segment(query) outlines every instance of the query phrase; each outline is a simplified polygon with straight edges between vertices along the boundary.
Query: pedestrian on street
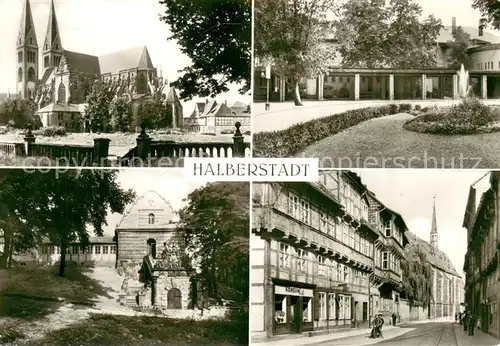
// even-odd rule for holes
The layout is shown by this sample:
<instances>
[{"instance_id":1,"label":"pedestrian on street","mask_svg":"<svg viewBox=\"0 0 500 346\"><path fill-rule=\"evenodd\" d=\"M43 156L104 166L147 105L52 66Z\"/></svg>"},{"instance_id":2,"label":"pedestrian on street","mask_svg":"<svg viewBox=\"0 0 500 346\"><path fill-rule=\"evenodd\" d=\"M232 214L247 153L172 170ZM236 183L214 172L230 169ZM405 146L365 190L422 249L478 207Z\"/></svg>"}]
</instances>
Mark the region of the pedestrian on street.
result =
<instances>
[{"instance_id":1,"label":"pedestrian on street","mask_svg":"<svg viewBox=\"0 0 500 346\"><path fill-rule=\"evenodd\" d=\"M469 313L467 311L464 313L463 322L463 328L464 332L467 332L468 322L469 317Z\"/></svg>"},{"instance_id":2,"label":"pedestrian on street","mask_svg":"<svg viewBox=\"0 0 500 346\"><path fill-rule=\"evenodd\" d=\"M381 313L380 315L379 313L378 333L378 336L381 338L383 338L382 329L383 323L384 325L384 320Z\"/></svg>"},{"instance_id":3,"label":"pedestrian on street","mask_svg":"<svg viewBox=\"0 0 500 346\"><path fill-rule=\"evenodd\" d=\"M474 330L476 322L475 314L471 313L468 319L469 324L468 329L468 334L469 336L473 336L474 334Z\"/></svg>"},{"instance_id":4,"label":"pedestrian on street","mask_svg":"<svg viewBox=\"0 0 500 346\"><path fill-rule=\"evenodd\" d=\"M372 328L371 333L369 337L370 338L377 338L378 334L378 315L376 315L372 322Z\"/></svg>"},{"instance_id":5,"label":"pedestrian on street","mask_svg":"<svg viewBox=\"0 0 500 346\"><path fill-rule=\"evenodd\" d=\"M392 325L394 326L396 325L397 315L393 312L391 316L392 318Z\"/></svg>"},{"instance_id":6,"label":"pedestrian on street","mask_svg":"<svg viewBox=\"0 0 500 346\"><path fill-rule=\"evenodd\" d=\"M463 316L462 312L459 312L458 315L459 320L459 324L462 325L462 322Z\"/></svg>"}]
</instances>

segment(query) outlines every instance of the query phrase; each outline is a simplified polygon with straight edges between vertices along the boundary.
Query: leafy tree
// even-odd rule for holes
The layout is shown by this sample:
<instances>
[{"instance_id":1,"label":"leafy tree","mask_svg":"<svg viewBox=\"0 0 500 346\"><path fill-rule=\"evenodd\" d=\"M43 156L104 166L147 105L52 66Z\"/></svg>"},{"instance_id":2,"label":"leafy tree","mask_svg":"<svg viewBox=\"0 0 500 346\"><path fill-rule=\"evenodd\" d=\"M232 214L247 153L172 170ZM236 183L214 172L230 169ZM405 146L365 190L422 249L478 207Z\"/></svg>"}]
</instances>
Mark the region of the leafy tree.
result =
<instances>
[{"instance_id":1,"label":"leafy tree","mask_svg":"<svg viewBox=\"0 0 500 346\"><path fill-rule=\"evenodd\" d=\"M162 101L152 101L140 105L137 112L137 127L142 123L146 124L146 127L154 129L165 128L171 126L173 117L172 116L171 108Z\"/></svg>"},{"instance_id":2,"label":"leafy tree","mask_svg":"<svg viewBox=\"0 0 500 346\"><path fill-rule=\"evenodd\" d=\"M223 298L248 300L248 287L249 283L248 270L249 260L248 256L249 220L249 183L211 183L191 193L188 197L188 205L180 211L180 220L179 227L184 233L186 248L193 262L193 266L197 271L196 278L200 284L202 290L208 297L219 300Z\"/></svg>"},{"instance_id":3,"label":"leafy tree","mask_svg":"<svg viewBox=\"0 0 500 346\"><path fill-rule=\"evenodd\" d=\"M493 0L472 0L472 7L479 10L482 13L481 24L484 27L490 25L495 29L500 29L500 2Z\"/></svg>"},{"instance_id":4,"label":"leafy tree","mask_svg":"<svg viewBox=\"0 0 500 346\"><path fill-rule=\"evenodd\" d=\"M411 306L417 303L421 303L424 307L428 307L432 298L432 268L430 264L426 259L426 255L419 246L409 245L405 252L406 258L402 262L403 291Z\"/></svg>"},{"instance_id":5,"label":"leafy tree","mask_svg":"<svg viewBox=\"0 0 500 346\"><path fill-rule=\"evenodd\" d=\"M39 237L48 237L52 243L59 245L61 249L59 275L64 276L66 252L69 244L73 242L80 242L84 246L88 245L91 227L97 236L103 236L102 226L106 224L108 210L119 213L123 213L125 206L132 201L135 196L134 192L130 190L123 190L116 181L118 170L73 170L67 171L51 170L42 172L17 171L18 181L11 185L12 190L23 182L33 187L31 191L24 189L22 195L18 192L22 199L21 207L15 205L16 199L8 200L7 206L9 210L17 210L19 217L26 224L26 228L33 234Z\"/></svg>"},{"instance_id":6,"label":"leafy tree","mask_svg":"<svg viewBox=\"0 0 500 346\"><path fill-rule=\"evenodd\" d=\"M34 129L38 129L43 125L39 116L35 114L37 107L36 103L30 99L22 99L20 100L8 100L4 103L0 103L0 123L5 125L9 125L15 128L25 129L29 123L32 125Z\"/></svg>"},{"instance_id":7,"label":"leafy tree","mask_svg":"<svg viewBox=\"0 0 500 346\"><path fill-rule=\"evenodd\" d=\"M339 19L334 23L338 44L337 49L342 57L342 64L346 67L360 67L375 68L379 67L400 68L427 68L436 66L436 55L435 46L437 36L442 27L441 21L431 15L421 21L422 7L414 0L391 0L387 2L383 0L354 0L343 3L339 12Z\"/></svg>"},{"instance_id":8,"label":"leafy tree","mask_svg":"<svg viewBox=\"0 0 500 346\"><path fill-rule=\"evenodd\" d=\"M191 99L195 96L204 97L213 97L220 93L228 91L228 83L244 83L241 93L246 93L250 89L251 35L251 17L252 5L250 0L160 0L160 4L165 5L165 12L160 16L160 20L166 23L172 33L171 40L176 40L180 47L181 51L191 59L192 64L181 70L183 74L171 85L181 90L180 97L184 99Z\"/></svg>"},{"instance_id":9,"label":"leafy tree","mask_svg":"<svg viewBox=\"0 0 500 346\"><path fill-rule=\"evenodd\" d=\"M129 132L131 128L133 120L133 116L131 108L130 103L127 98L121 97L117 97L111 101L110 107L111 125L114 131Z\"/></svg>"},{"instance_id":10,"label":"leafy tree","mask_svg":"<svg viewBox=\"0 0 500 346\"><path fill-rule=\"evenodd\" d=\"M115 95L111 88L111 85L102 81L96 81L92 86L91 92L87 96L87 102L88 104L85 109L85 113L84 117L92 132L110 132L112 125L111 127L110 105Z\"/></svg>"},{"instance_id":11,"label":"leafy tree","mask_svg":"<svg viewBox=\"0 0 500 346\"><path fill-rule=\"evenodd\" d=\"M289 78L294 88L294 101L297 106L301 105L299 81L301 77L315 77L319 74L326 72L332 57L332 50L323 43L329 30L329 26L326 21L326 16L335 4L335 0L260 0L255 3L255 31L254 50L255 54L262 62L270 64L277 70L278 74Z\"/></svg>"},{"instance_id":12,"label":"leafy tree","mask_svg":"<svg viewBox=\"0 0 500 346\"><path fill-rule=\"evenodd\" d=\"M465 69L470 69L472 61L470 56L467 51L471 44L470 39L470 35L467 33L460 26L456 28L456 29L453 35L454 40L448 43L449 48L447 52L448 62L448 68L459 69L463 63Z\"/></svg>"}]
</instances>

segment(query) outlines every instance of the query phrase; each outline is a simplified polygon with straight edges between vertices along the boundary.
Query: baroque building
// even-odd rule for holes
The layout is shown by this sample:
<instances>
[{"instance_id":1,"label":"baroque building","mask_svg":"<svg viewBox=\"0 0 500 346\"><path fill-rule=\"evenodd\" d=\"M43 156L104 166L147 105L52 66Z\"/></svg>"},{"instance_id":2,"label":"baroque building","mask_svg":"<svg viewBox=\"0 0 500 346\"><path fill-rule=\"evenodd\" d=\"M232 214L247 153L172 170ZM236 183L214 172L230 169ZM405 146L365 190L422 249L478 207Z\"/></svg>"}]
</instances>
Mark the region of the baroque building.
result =
<instances>
[{"instance_id":1,"label":"baroque building","mask_svg":"<svg viewBox=\"0 0 500 346\"><path fill-rule=\"evenodd\" d=\"M466 273L465 300L467 310L473 313L479 321L481 330L490 334L500 340L500 288L499 243L500 236L499 215L500 172L489 172L470 187L463 225L467 230L467 250L463 268Z\"/></svg>"},{"instance_id":2,"label":"baroque building","mask_svg":"<svg viewBox=\"0 0 500 346\"><path fill-rule=\"evenodd\" d=\"M251 285L252 293L250 330L253 338L270 337L276 335L355 327L369 321L374 313L382 313L387 317L393 312L397 312L401 287L401 267L402 249L406 242L405 233L407 229L403 219L398 213L388 209L366 188L357 174L347 171L320 172L320 181L316 183L254 183L252 232L250 244L252 253L251 264Z\"/></svg>"},{"instance_id":3,"label":"baroque building","mask_svg":"<svg viewBox=\"0 0 500 346\"><path fill-rule=\"evenodd\" d=\"M157 69L153 64L146 46L136 47L100 56L92 55L66 50L61 39L54 1L51 1L46 33L42 46L39 47L34 24L30 0L25 0L16 47L17 53L17 92L20 97L33 99L38 106L44 126L65 126L77 116L83 113L87 95L96 81L102 81L107 84L117 97L127 97L135 113L140 104L151 102L161 86L159 92L163 94L162 101L170 107L173 116L172 127L183 127L182 106L174 89L167 86ZM39 64L40 52L42 65Z\"/></svg>"}]
</instances>

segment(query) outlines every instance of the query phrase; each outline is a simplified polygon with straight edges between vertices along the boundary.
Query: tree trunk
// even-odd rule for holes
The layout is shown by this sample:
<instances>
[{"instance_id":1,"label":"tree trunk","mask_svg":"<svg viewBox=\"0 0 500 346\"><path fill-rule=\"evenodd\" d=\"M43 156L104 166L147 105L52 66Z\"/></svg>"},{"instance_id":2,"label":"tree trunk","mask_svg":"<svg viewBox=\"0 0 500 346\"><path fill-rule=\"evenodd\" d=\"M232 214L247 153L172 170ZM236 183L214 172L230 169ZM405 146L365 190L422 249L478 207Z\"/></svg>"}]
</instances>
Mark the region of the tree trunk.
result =
<instances>
[{"instance_id":1,"label":"tree trunk","mask_svg":"<svg viewBox=\"0 0 500 346\"><path fill-rule=\"evenodd\" d=\"M59 269L59 275L60 277L64 277L65 273L65 269L66 257L67 249L68 245L66 240L64 238L61 242L60 264Z\"/></svg>"},{"instance_id":2,"label":"tree trunk","mask_svg":"<svg viewBox=\"0 0 500 346\"><path fill-rule=\"evenodd\" d=\"M216 253L215 246L212 250L212 259L211 272L210 277L211 275L211 281L213 292L214 298L218 300L217 284L216 269Z\"/></svg>"},{"instance_id":3,"label":"tree trunk","mask_svg":"<svg viewBox=\"0 0 500 346\"><path fill-rule=\"evenodd\" d=\"M298 78L294 80L293 79L294 87L294 102L295 106L301 106L303 105L301 100L299 83L299 79Z\"/></svg>"},{"instance_id":4,"label":"tree trunk","mask_svg":"<svg viewBox=\"0 0 500 346\"><path fill-rule=\"evenodd\" d=\"M14 243L12 240L10 246L8 253L9 258L8 261L8 268L11 268L12 266L12 258L14 247Z\"/></svg>"},{"instance_id":5,"label":"tree trunk","mask_svg":"<svg viewBox=\"0 0 500 346\"><path fill-rule=\"evenodd\" d=\"M11 244L13 241L13 232L9 227L5 227L4 230L4 246L2 256L0 256L0 268L8 268L9 257L11 252L10 250L11 248Z\"/></svg>"}]
</instances>

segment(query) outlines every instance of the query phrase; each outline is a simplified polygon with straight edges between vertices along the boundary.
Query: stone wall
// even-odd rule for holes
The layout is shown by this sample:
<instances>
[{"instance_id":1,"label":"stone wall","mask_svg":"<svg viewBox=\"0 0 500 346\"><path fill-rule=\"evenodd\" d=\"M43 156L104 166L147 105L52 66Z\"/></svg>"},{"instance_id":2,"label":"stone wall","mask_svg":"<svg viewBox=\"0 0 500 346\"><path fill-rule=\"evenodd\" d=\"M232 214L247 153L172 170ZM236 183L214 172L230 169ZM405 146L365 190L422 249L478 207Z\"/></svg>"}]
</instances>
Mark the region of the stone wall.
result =
<instances>
[{"instance_id":1,"label":"stone wall","mask_svg":"<svg viewBox=\"0 0 500 346\"><path fill-rule=\"evenodd\" d=\"M148 255L148 247L147 242L150 238L156 240L156 253L158 257L164 249L164 243L169 243L170 239L177 234L173 231L157 230L159 231L151 230L138 231L134 230L129 231L123 230L118 231L118 250L117 259L119 264L124 261L137 261L142 262L144 256Z\"/></svg>"}]
</instances>

